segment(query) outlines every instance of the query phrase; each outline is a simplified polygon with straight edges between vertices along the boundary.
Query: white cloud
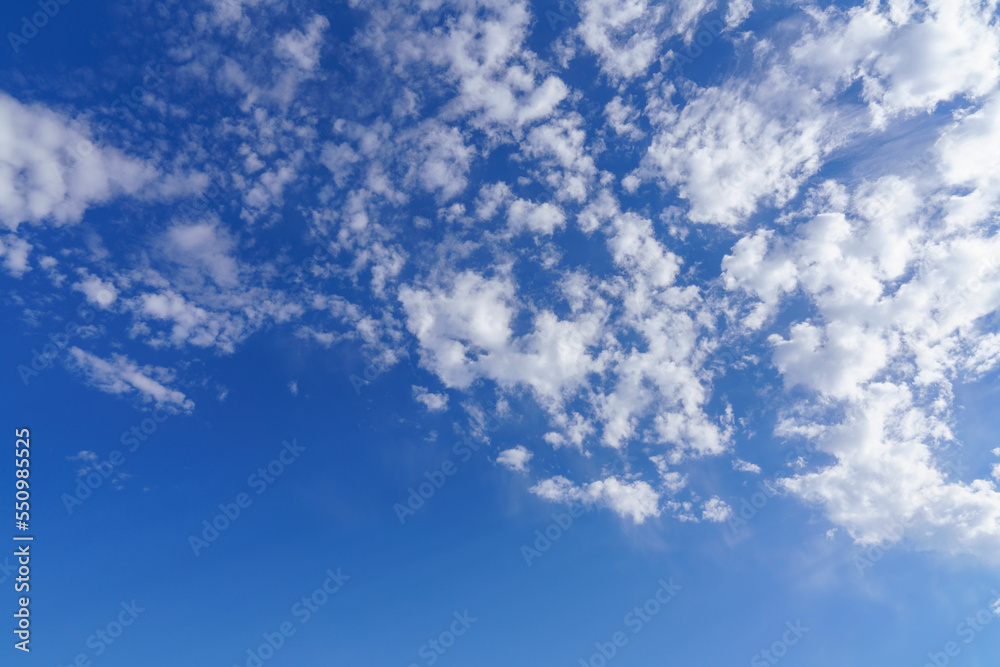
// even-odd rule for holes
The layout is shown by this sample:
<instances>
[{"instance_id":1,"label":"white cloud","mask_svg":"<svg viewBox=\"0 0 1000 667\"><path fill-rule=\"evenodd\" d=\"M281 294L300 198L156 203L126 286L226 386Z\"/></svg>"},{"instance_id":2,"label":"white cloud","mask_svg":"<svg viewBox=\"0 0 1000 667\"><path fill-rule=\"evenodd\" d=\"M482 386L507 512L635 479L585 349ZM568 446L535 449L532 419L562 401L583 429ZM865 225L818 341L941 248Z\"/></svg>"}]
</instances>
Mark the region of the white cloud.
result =
<instances>
[{"instance_id":1,"label":"white cloud","mask_svg":"<svg viewBox=\"0 0 1000 667\"><path fill-rule=\"evenodd\" d=\"M173 325L167 340L176 347L188 342L199 347L218 345L225 350L232 351L234 341L242 337L240 322L224 314L215 314L192 303L179 294L169 290L162 293L147 293L139 297L136 309L139 315L159 320L165 320Z\"/></svg>"},{"instance_id":2,"label":"white cloud","mask_svg":"<svg viewBox=\"0 0 1000 667\"><path fill-rule=\"evenodd\" d=\"M679 113L669 113L659 125L645 156L639 174L644 178L655 178L665 187L676 187L678 195L690 203L689 218L695 222L732 226L738 225L755 212L761 200L780 207L794 196L803 180L818 169L822 158L837 139L823 136L828 120L813 93L780 79L781 73L772 73L772 78L752 89L745 85L709 88L698 91Z\"/></svg>"},{"instance_id":3,"label":"white cloud","mask_svg":"<svg viewBox=\"0 0 1000 667\"><path fill-rule=\"evenodd\" d=\"M551 116L569 93L569 89L559 77L545 72L537 56L525 47L532 18L526 2L454 4L428 3L419 8L426 26L439 26L429 30L415 26L412 8L391 8L387 20L370 22L370 35L362 40L374 47L392 63L392 69L400 74L415 70L429 76L436 89L449 97L442 116L446 118L468 117L471 125L495 137L506 131L515 131ZM429 81L403 75L405 86L424 87Z\"/></svg>"},{"instance_id":4,"label":"white cloud","mask_svg":"<svg viewBox=\"0 0 1000 667\"><path fill-rule=\"evenodd\" d=\"M4 93L0 93L0 221L14 231L22 223L49 220L57 224L78 222L89 207L107 202L114 196L135 194L158 175L156 170L139 161L127 157L113 147L94 145L85 125L71 120L38 104L26 105Z\"/></svg>"},{"instance_id":5,"label":"white cloud","mask_svg":"<svg viewBox=\"0 0 1000 667\"><path fill-rule=\"evenodd\" d=\"M82 279L73 285L73 288L85 294L87 301L98 306L103 309L109 308L116 300L119 292L113 284L91 275L84 270L81 270Z\"/></svg>"},{"instance_id":6,"label":"white cloud","mask_svg":"<svg viewBox=\"0 0 1000 667\"><path fill-rule=\"evenodd\" d=\"M666 248L654 236L652 222L633 213L626 213L617 215L612 219L613 235L609 237L608 245L616 264L625 268L635 275L639 275L653 288L665 288L672 284L680 268L680 259Z\"/></svg>"},{"instance_id":7,"label":"white cloud","mask_svg":"<svg viewBox=\"0 0 1000 667\"><path fill-rule=\"evenodd\" d=\"M761 469L759 465L737 458L732 461L733 469L742 472L749 472L755 474L761 474Z\"/></svg>"},{"instance_id":8,"label":"white cloud","mask_svg":"<svg viewBox=\"0 0 1000 667\"><path fill-rule=\"evenodd\" d=\"M529 490L536 495L554 502L569 503L574 501L589 504L599 503L610 508L623 517L629 517L635 524L640 524L650 517L659 515L660 510L658 506L659 496L645 481L623 482L615 477L610 477L577 487L565 477L556 476L537 483Z\"/></svg>"},{"instance_id":9,"label":"white cloud","mask_svg":"<svg viewBox=\"0 0 1000 667\"><path fill-rule=\"evenodd\" d=\"M539 204L521 199L515 199L509 206L507 212L508 228L515 233L527 230L535 234L550 235L558 228L564 226L566 218L561 209L552 203L546 202Z\"/></svg>"},{"instance_id":10,"label":"white cloud","mask_svg":"<svg viewBox=\"0 0 1000 667\"><path fill-rule=\"evenodd\" d=\"M803 385L837 398L856 396L863 384L877 375L888 362L888 344L878 333L845 323L837 321L828 324L825 329L803 322L794 325L787 340L776 334L768 339L774 346L773 362L783 375L788 386Z\"/></svg>"},{"instance_id":11,"label":"white cloud","mask_svg":"<svg viewBox=\"0 0 1000 667\"><path fill-rule=\"evenodd\" d=\"M314 340L324 346L328 347L338 340L338 335L332 332L321 331L309 326L301 326L296 331L296 337Z\"/></svg>"},{"instance_id":12,"label":"white cloud","mask_svg":"<svg viewBox=\"0 0 1000 667\"><path fill-rule=\"evenodd\" d=\"M557 427L562 431L552 431L545 434L543 439L555 448L567 446L572 447L581 452L584 450L584 443L594 432L594 426L592 422L581 414L576 412L569 414L558 410L551 417L553 425Z\"/></svg>"},{"instance_id":13,"label":"white cloud","mask_svg":"<svg viewBox=\"0 0 1000 667\"><path fill-rule=\"evenodd\" d=\"M509 469L516 472L524 473L528 472L528 463L534 455L521 444L513 448L501 451L497 456L497 462Z\"/></svg>"},{"instance_id":14,"label":"white cloud","mask_svg":"<svg viewBox=\"0 0 1000 667\"><path fill-rule=\"evenodd\" d=\"M1000 198L1000 124L1000 93L994 93L981 108L959 120L946 130L936 144L940 154L940 171L949 184L974 188L971 192L954 195L949 203L950 219L959 226L968 227L989 217Z\"/></svg>"},{"instance_id":15,"label":"white cloud","mask_svg":"<svg viewBox=\"0 0 1000 667\"><path fill-rule=\"evenodd\" d=\"M663 511L681 521L722 521L732 509L701 487L690 459L715 456L724 468L760 475L761 467L730 454L737 429L753 430L758 406L730 406L729 384L757 358L774 369L787 391L769 385L770 372L742 379L778 417L775 437L807 436L825 456L797 462L784 490L817 506L856 540L870 544L890 521L914 521L905 538L916 546L991 555L997 545L996 467L992 478L956 481L942 472L944 449L957 445L956 389L999 368L1000 242L994 227L1000 198L1000 52L988 2L869 2L850 8L792 7L778 25L740 28L753 9L751 0L660 4L636 0L587 0L573 6L580 19L537 54L530 49L545 14L524 2L390 4L342 45L364 51L329 73L320 70L329 22L319 15L288 16L280 2L224 0L193 14L194 38L177 38L179 84L197 99L230 98L218 120L176 98L143 102L163 116L137 130L121 124L121 146L156 156L156 164L198 165L211 173L213 215L188 214L166 222L151 211L148 234L99 237L83 224L86 250L59 246L41 224L0 239L0 262L17 277L37 263L45 271L17 284L18 293L39 281L83 293L89 302L133 319L128 335L155 348L195 346L227 353L268 324L287 324L298 339L325 345L353 341L383 369L411 350L444 387L536 402L544 415L539 446L558 448L554 461L580 456L590 476L554 476L531 487L542 498L606 506L638 523ZM167 193L158 170L109 147L88 147L86 123L0 95L0 221L10 229L26 223L68 224L118 197ZM141 367L122 355L103 360L74 347L73 365L100 388L190 410L166 368ZM706 31L721 42L690 76L713 70L706 84L670 70L668 50ZM413 385L413 400L432 412L447 410L449 394ZM536 451L521 446L501 452L496 462L524 472ZM595 82L560 73L592 54L599 69ZM283 274L304 242L318 250L301 275ZM650 181L682 205L645 201ZM198 174L173 179L174 192L210 178ZM57 166L78 145L88 152L75 167ZM914 168L899 157L922 150L926 164ZM739 69L709 66L733 52ZM342 80L380 82L348 91ZM181 144L160 133L177 125ZM729 348L741 362L719 364ZM120 222L146 216L127 208ZM297 238L300 215L309 238ZM486 433L478 412L473 432Z\"/></svg>"},{"instance_id":16,"label":"white cloud","mask_svg":"<svg viewBox=\"0 0 1000 667\"><path fill-rule=\"evenodd\" d=\"M718 496L712 496L709 500L704 502L702 506L702 519L711 522L723 522L727 520L732 513L732 509L723 501Z\"/></svg>"},{"instance_id":17,"label":"white cloud","mask_svg":"<svg viewBox=\"0 0 1000 667\"><path fill-rule=\"evenodd\" d=\"M82 477L94 469L94 465L98 460L98 456L95 452L88 450L82 450L75 455L65 457L69 461L81 461L82 465L77 470L77 476ZM110 465L106 463L105 465Z\"/></svg>"},{"instance_id":18,"label":"white cloud","mask_svg":"<svg viewBox=\"0 0 1000 667\"><path fill-rule=\"evenodd\" d=\"M229 234L215 221L193 223L177 223L167 231L164 241L164 247L168 257L180 267L183 281L192 285L199 285L208 277L220 288L231 288L239 283L239 270L233 255L235 243Z\"/></svg>"},{"instance_id":19,"label":"white cloud","mask_svg":"<svg viewBox=\"0 0 1000 667\"><path fill-rule=\"evenodd\" d=\"M413 398L424 405L429 412L440 412L447 409L448 401L448 397L446 394L429 392L426 387L413 385L412 388Z\"/></svg>"},{"instance_id":20,"label":"white cloud","mask_svg":"<svg viewBox=\"0 0 1000 667\"><path fill-rule=\"evenodd\" d=\"M73 346L69 350L72 366L83 374L90 383L102 391L113 394L136 394L145 402L150 402L172 409L190 412L194 407L194 403L181 392L170 388L162 383L172 381L173 374L165 368L149 366L141 367L123 355L115 354L108 361Z\"/></svg>"},{"instance_id":21,"label":"white cloud","mask_svg":"<svg viewBox=\"0 0 1000 667\"><path fill-rule=\"evenodd\" d=\"M912 395L906 388L890 384L878 384L871 387L863 398L849 408L847 418L840 424L830 428L818 442L820 449L836 457L836 463L812 472L785 479L781 483L785 488L825 507L832 521L844 527L855 540L862 544L873 544L884 538L884 526L899 523L908 527L904 534L908 542L920 549L936 549L955 554L973 552L988 558L995 558L1000 544L1000 491L988 480L947 481L934 463L933 450L953 437L940 418L914 406Z\"/></svg>"},{"instance_id":22,"label":"white cloud","mask_svg":"<svg viewBox=\"0 0 1000 667\"><path fill-rule=\"evenodd\" d=\"M0 239L0 258L2 258L4 267L13 276L19 278L31 269L28 259L32 246L26 240L10 235L6 235Z\"/></svg>"},{"instance_id":23,"label":"white cloud","mask_svg":"<svg viewBox=\"0 0 1000 667\"><path fill-rule=\"evenodd\" d=\"M428 192L438 192L444 201L451 199L464 190L467 184L466 173L468 172L472 156L472 150L467 147L460 132L455 128L448 128L435 124L430 124L420 130L420 146L412 171L413 176Z\"/></svg>"},{"instance_id":24,"label":"white cloud","mask_svg":"<svg viewBox=\"0 0 1000 667\"><path fill-rule=\"evenodd\" d=\"M831 6L820 18L816 29L808 32L791 51L794 57L807 68L813 69L829 81L861 79L876 125L882 127L895 115L908 112L933 110L938 104L961 95L980 96L992 91L1000 76L1000 39L989 21L995 8L972 0L931 0L923 7L907 2L882 4L868 3L844 11Z\"/></svg>"},{"instance_id":25,"label":"white cloud","mask_svg":"<svg viewBox=\"0 0 1000 667\"><path fill-rule=\"evenodd\" d=\"M725 256L722 262L723 276L727 289L734 290L738 288L754 294L760 301L744 320L744 324L750 328L757 329L763 325L766 317L772 314L782 296L797 286L797 269L792 260L783 256L767 257L768 242L774 231L759 230L741 239L733 246L731 254Z\"/></svg>"},{"instance_id":26,"label":"white cloud","mask_svg":"<svg viewBox=\"0 0 1000 667\"><path fill-rule=\"evenodd\" d=\"M323 32L329 27L329 21L321 15L315 15L307 26L305 31L293 30L275 38L275 52L280 56L294 63L303 70L309 71L315 68L318 63Z\"/></svg>"},{"instance_id":27,"label":"white cloud","mask_svg":"<svg viewBox=\"0 0 1000 667\"><path fill-rule=\"evenodd\" d=\"M486 279L472 272L465 272L454 277L451 285L432 289L416 289L406 286L400 289L399 296L407 316L407 328L419 341L423 350L422 363L439 376L446 386L457 388L468 387L475 375L472 363L481 354L503 349L511 334L510 322L513 315L513 288L507 283L498 279Z\"/></svg>"},{"instance_id":28,"label":"white cloud","mask_svg":"<svg viewBox=\"0 0 1000 667\"><path fill-rule=\"evenodd\" d=\"M605 106L604 111L608 123L615 131L617 135L634 140L642 138L645 134L636 124L639 116L638 111L630 105L623 102L622 96L616 96Z\"/></svg>"},{"instance_id":29,"label":"white cloud","mask_svg":"<svg viewBox=\"0 0 1000 667\"><path fill-rule=\"evenodd\" d=\"M687 476L677 471L670 469L666 457L659 455L655 455L649 458L654 464L660 477L662 487L671 495L675 494L686 486L688 481Z\"/></svg>"},{"instance_id":30,"label":"white cloud","mask_svg":"<svg viewBox=\"0 0 1000 667\"><path fill-rule=\"evenodd\" d=\"M787 333L771 335L772 360L788 387L800 386L808 392L788 409L793 416L780 430L805 433L836 461L823 467L807 461L806 471L782 482L786 490L825 507L828 517L863 545L879 540L884 526L905 520L910 527L903 539L918 548L991 555L1000 541L1000 497L992 480L950 481L943 476L937 452L952 441L953 383L991 369L992 331L984 318L1000 306L1000 240L987 230L965 225L943 226L918 208L922 188L942 188L940 183L883 178L861 185L837 206L855 213L829 212L808 217L787 235L758 232L739 241L724 264L727 287L751 293L761 300L744 322L757 327L793 289L810 303L808 320L787 323ZM845 416L830 417L833 406Z\"/></svg>"},{"instance_id":31,"label":"white cloud","mask_svg":"<svg viewBox=\"0 0 1000 667\"><path fill-rule=\"evenodd\" d=\"M597 174L595 163L586 146L587 133L582 118L575 114L554 118L533 128L522 143L522 149L526 155L541 161L543 173L542 179L553 192L556 198L561 201L567 200L579 202L585 201Z\"/></svg>"},{"instance_id":32,"label":"white cloud","mask_svg":"<svg viewBox=\"0 0 1000 667\"><path fill-rule=\"evenodd\" d=\"M579 4L581 19L576 30L586 47L597 55L602 70L613 79L630 79L645 72L656 58L663 30L659 25L665 14L664 8L641 0L582 0Z\"/></svg>"},{"instance_id":33,"label":"white cloud","mask_svg":"<svg viewBox=\"0 0 1000 667\"><path fill-rule=\"evenodd\" d=\"M730 0L726 13L725 20L727 27L734 28L740 25L751 14L753 7L753 0Z\"/></svg>"},{"instance_id":34,"label":"white cloud","mask_svg":"<svg viewBox=\"0 0 1000 667\"><path fill-rule=\"evenodd\" d=\"M484 278L472 272L464 272L450 277L446 284L428 289L415 289L405 285L399 292L407 316L407 328L417 337L421 347L421 364L436 373L446 386L465 389L478 377L490 378L506 386L526 385L550 405L560 403L567 393L577 388L588 374L601 369L602 361L589 355L587 348L597 339L602 327L600 313L591 313L574 320L561 320L549 311L542 311L535 316L531 333L513 339L511 327L516 305L513 286L505 280Z\"/></svg>"}]
</instances>

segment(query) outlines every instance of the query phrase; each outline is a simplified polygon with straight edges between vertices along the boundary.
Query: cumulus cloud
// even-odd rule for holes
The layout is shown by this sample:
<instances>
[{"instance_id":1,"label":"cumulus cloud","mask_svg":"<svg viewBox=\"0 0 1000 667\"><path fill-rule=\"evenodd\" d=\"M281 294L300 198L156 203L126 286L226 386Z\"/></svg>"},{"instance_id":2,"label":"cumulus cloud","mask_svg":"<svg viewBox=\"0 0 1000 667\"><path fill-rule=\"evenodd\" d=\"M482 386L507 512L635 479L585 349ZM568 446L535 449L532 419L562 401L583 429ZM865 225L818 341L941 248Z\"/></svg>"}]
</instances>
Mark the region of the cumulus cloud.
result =
<instances>
[{"instance_id":1,"label":"cumulus cloud","mask_svg":"<svg viewBox=\"0 0 1000 667\"><path fill-rule=\"evenodd\" d=\"M488 279L471 272L463 272L453 278L451 285L426 289L412 288L405 285L400 291L400 299L407 314L407 328L416 336L425 352L421 361L437 374L448 387L463 388L469 386L475 375L472 365L479 356L504 348L511 335L514 296L512 285L500 279Z\"/></svg>"},{"instance_id":2,"label":"cumulus cloud","mask_svg":"<svg viewBox=\"0 0 1000 667\"><path fill-rule=\"evenodd\" d=\"M732 461L733 469L742 472L747 472L755 474L761 474L761 469L759 465L737 458Z\"/></svg>"},{"instance_id":3,"label":"cumulus cloud","mask_svg":"<svg viewBox=\"0 0 1000 667\"><path fill-rule=\"evenodd\" d=\"M991 91L1000 76L1000 38L988 22L993 10L987 5L969 0L932 0L923 8L912 3L868 4L844 10L830 7L816 27L805 34L792 50L794 57L808 67L817 69L829 79L861 79L876 125L883 126L895 114L933 110L938 104L960 95L981 96Z\"/></svg>"},{"instance_id":4,"label":"cumulus cloud","mask_svg":"<svg viewBox=\"0 0 1000 667\"><path fill-rule=\"evenodd\" d=\"M618 135L634 140L642 138L645 134L636 124L639 117L637 109L624 102L621 96L616 96L606 105L604 111L608 123Z\"/></svg>"},{"instance_id":5,"label":"cumulus cloud","mask_svg":"<svg viewBox=\"0 0 1000 667\"><path fill-rule=\"evenodd\" d=\"M531 487L530 491L541 498L560 503L580 502L586 505L597 503L609 507L624 518L630 518L635 524L642 524L647 518L661 514L658 505L659 497L649 484L643 481L624 482L614 476L579 486L562 476L556 476L542 481Z\"/></svg>"},{"instance_id":6,"label":"cumulus cloud","mask_svg":"<svg viewBox=\"0 0 1000 667\"><path fill-rule=\"evenodd\" d=\"M722 500L718 496L714 496L702 504L702 519L711 522L723 522L727 520L732 513L732 509Z\"/></svg>"},{"instance_id":7,"label":"cumulus cloud","mask_svg":"<svg viewBox=\"0 0 1000 667\"><path fill-rule=\"evenodd\" d=\"M308 71L314 69L317 65L319 60L322 34L329 26L329 20L319 14L312 18L305 31L293 30L275 38L275 50L278 55L293 62L302 69Z\"/></svg>"},{"instance_id":8,"label":"cumulus cloud","mask_svg":"<svg viewBox=\"0 0 1000 667\"><path fill-rule=\"evenodd\" d=\"M566 218L561 209L557 206L549 202L538 204L521 199L517 199L509 205L507 212L508 225L511 232L529 231L536 234L550 235L558 228L562 227L566 223Z\"/></svg>"},{"instance_id":9,"label":"cumulus cloud","mask_svg":"<svg viewBox=\"0 0 1000 667\"><path fill-rule=\"evenodd\" d=\"M528 472L528 463L534 455L521 444L513 448L501 451L497 456L497 462L509 469L516 472L524 473Z\"/></svg>"},{"instance_id":10,"label":"cumulus cloud","mask_svg":"<svg viewBox=\"0 0 1000 667\"><path fill-rule=\"evenodd\" d=\"M453 393L483 394L537 403L536 438L499 453L497 463L526 474L539 446L588 464L536 482L531 492L547 500L605 506L637 524L662 513L681 521L723 522L731 513L724 491L703 489L690 460L758 475L761 466L733 457L733 442L763 413L776 415L775 440L807 437L825 456L798 462L781 488L824 511L833 525L870 544L888 522L907 520L905 540L919 547L991 555L998 544L996 468L987 479L957 479L945 472L944 451L959 444L957 389L1000 368L1000 238L994 229L1000 198L1000 52L992 5L968 0L790 7L776 26L751 21L751 0L661 4L636 0L584 0L555 41L537 39L542 10L522 1L388 5L340 46L355 55L324 71L330 19L262 0L210 2L193 16L195 30L173 46L186 60L174 73L186 95L143 102L160 115L140 131L122 122L119 147L95 146L86 118L0 96L0 261L8 274L81 296L111 317L131 317L126 345L233 353L247 337L269 325L286 325L301 344L355 342L383 369L410 352L444 389L410 386L417 409L443 413ZM168 369L72 349L69 361L95 388L182 410L192 407ZM691 46L702 26L713 32L719 57L733 57L739 68L667 67L680 49ZM182 194L194 183L203 188L197 213L142 208L149 192ZM84 220L88 210L129 197L106 227ZM750 384L764 405L733 405L732 383ZM169 187L159 181L170 162L182 173ZM227 102L218 118L199 106Z\"/></svg>"},{"instance_id":11,"label":"cumulus cloud","mask_svg":"<svg viewBox=\"0 0 1000 667\"><path fill-rule=\"evenodd\" d=\"M749 328L760 327L789 293L808 299L813 314L807 319L792 318L786 332L770 334L771 359L788 388L806 389L806 396L795 404L781 430L805 434L836 461L782 481L784 489L825 508L830 518L860 543L871 544L894 522L912 526L902 538L915 547L988 555L1000 537L994 480L952 480L945 477L938 452L953 442L952 386L996 366L996 357L990 351L994 334L982 319L1000 307L1000 240L991 231L967 224L940 227L917 206L922 188L928 195L953 185L888 177L858 186L854 192L827 201L826 206L842 209L805 217L790 235L760 230L739 240L723 263L727 288L753 295L743 322ZM824 406L836 405L844 416L831 418ZM948 165L947 141L942 141L941 164ZM954 136L962 120L944 130L944 137ZM983 154L984 166L993 158Z\"/></svg>"},{"instance_id":12,"label":"cumulus cloud","mask_svg":"<svg viewBox=\"0 0 1000 667\"><path fill-rule=\"evenodd\" d=\"M760 201L780 207L796 194L801 183L818 169L822 158L832 147L833 140L823 135L828 120L812 92L773 81L758 88L732 85L699 90L680 112L668 114L658 126L638 173L642 177L656 180L666 187L677 188L677 193L690 204L689 216L692 221L727 226L737 226L756 211ZM774 104L777 99L787 104L784 112ZM766 91L769 101L758 99Z\"/></svg>"},{"instance_id":13,"label":"cumulus cloud","mask_svg":"<svg viewBox=\"0 0 1000 667\"><path fill-rule=\"evenodd\" d=\"M446 394L429 392L427 388L416 385L412 386L413 398L425 406L428 411L433 412L441 412L447 409L448 401L448 397Z\"/></svg>"},{"instance_id":14,"label":"cumulus cloud","mask_svg":"<svg viewBox=\"0 0 1000 667\"><path fill-rule=\"evenodd\" d=\"M4 267L11 276L19 278L31 269L28 258L32 248L31 244L21 238L11 235L6 235L0 239L0 259L2 259Z\"/></svg>"},{"instance_id":15,"label":"cumulus cloud","mask_svg":"<svg viewBox=\"0 0 1000 667\"><path fill-rule=\"evenodd\" d=\"M208 278L221 288L229 288L238 284L239 272L236 261L233 257L234 240L216 221L193 223L177 223L167 231L164 241L164 248L167 255L181 270L183 281L193 285L202 283Z\"/></svg>"},{"instance_id":16,"label":"cumulus cloud","mask_svg":"<svg viewBox=\"0 0 1000 667\"><path fill-rule=\"evenodd\" d=\"M116 196L134 194L158 175L155 169L108 146L95 145L86 127L39 104L25 104L4 93L0 93L0 222L15 231L21 223L48 220L57 224L77 223L89 207L104 203Z\"/></svg>"},{"instance_id":17,"label":"cumulus cloud","mask_svg":"<svg viewBox=\"0 0 1000 667\"><path fill-rule=\"evenodd\" d=\"M836 463L817 470L781 480L784 488L824 506L832 520L843 527L861 544L873 544L884 538L886 526L900 524L908 527L902 537L919 549L939 549L953 554L972 552L993 559L1000 544L1000 493L991 480L948 481L935 461L934 452L941 443L949 441L953 437L942 419L915 405L911 391L898 385L882 383L870 387L863 398L851 406L844 421L825 430L818 442L820 449L837 457Z\"/></svg>"},{"instance_id":18,"label":"cumulus cloud","mask_svg":"<svg viewBox=\"0 0 1000 667\"><path fill-rule=\"evenodd\" d=\"M586 48L597 56L602 71L614 80L629 80L644 74L660 54L662 43L671 35L681 35L689 42L695 25L702 15L716 4L713 0L696 0L669 6L637 0L584 0L579 4L580 18L576 31Z\"/></svg>"},{"instance_id":19,"label":"cumulus cloud","mask_svg":"<svg viewBox=\"0 0 1000 667\"><path fill-rule=\"evenodd\" d=\"M414 177L426 191L439 193L443 200L451 199L464 190L467 184L466 174L469 168L473 150L467 147L461 134L456 128L448 128L438 125L430 125L421 131L420 147L413 168Z\"/></svg>"},{"instance_id":20,"label":"cumulus cloud","mask_svg":"<svg viewBox=\"0 0 1000 667\"><path fill-rule=\"evenodd\" d=\"M103 309L109 308L116 300L118 295L118 291L112 283L91 275L84 270L81 270L82 279L74 284L73 288L83 293L86 297L88 302L94 304Z\"/></svg>"}]
</instances>

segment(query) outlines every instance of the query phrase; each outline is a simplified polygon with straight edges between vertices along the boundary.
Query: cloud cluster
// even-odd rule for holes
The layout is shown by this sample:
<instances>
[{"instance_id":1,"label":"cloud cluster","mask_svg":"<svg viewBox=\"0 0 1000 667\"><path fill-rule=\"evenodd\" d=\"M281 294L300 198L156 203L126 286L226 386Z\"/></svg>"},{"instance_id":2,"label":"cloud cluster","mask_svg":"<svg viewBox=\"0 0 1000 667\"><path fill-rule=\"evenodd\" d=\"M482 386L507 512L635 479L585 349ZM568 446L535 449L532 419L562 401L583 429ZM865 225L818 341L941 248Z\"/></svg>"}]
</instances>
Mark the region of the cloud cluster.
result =
<instances>
[{"instance_id":1,"label":"cloud cluster","mask_svg":"<svg viewBox=\"0 0 1000 667\"><path fill-rule=\"evenodd\" d=\"M36 281L126 321L130 350L109 358L73 346L66 362L97 389L177 410L194 409L182 374L136 360L163 350L236 353L247 337L268 327L287 327L301 344L325 350L352 340L384 369L410 354L424 375L410 391L421 412L482 414L479 400L535 404L534 436L497 454L498 464L531 480L531 493L547 501L602 506L637 524L664 515L683 521L721 522L732 516L725 491L702 489L689 464L699 458L741 477L763 473L766 457L743 451L756 414L773 414L775 448L804 437L825 456L796 463L781 487L792 496L815 504L859 542L870 543L893 521L914 521L905 538L918 547L991 556L1000 542L1000 504L995 476L960 480L946 472L945 457L958 443L956 388L996 372L1000 361L1000 239L994 227L1000 204L1000 40L992 3L939 0L775 9L745 0L660 4L634 0L588 0L561 8L566 25L550 24L528 2L491 0L350 4L368 19L342 44L335 9L256 0L224 1L190 12L173 9L162 37L176 66L141 132L122 123L120 147L93 144L87 119L0 94L0 264L19 286ZM732 372L757 363L777 372L777 387L752 387L764 405L734 405ZM733 64L704 76L671 64L694 43ZM115 209L113 222L92 214L98 206ZM766 381L757 368L746 384ZM693 41L711 31L712 45Z\"/></svg>"}]
</instances>

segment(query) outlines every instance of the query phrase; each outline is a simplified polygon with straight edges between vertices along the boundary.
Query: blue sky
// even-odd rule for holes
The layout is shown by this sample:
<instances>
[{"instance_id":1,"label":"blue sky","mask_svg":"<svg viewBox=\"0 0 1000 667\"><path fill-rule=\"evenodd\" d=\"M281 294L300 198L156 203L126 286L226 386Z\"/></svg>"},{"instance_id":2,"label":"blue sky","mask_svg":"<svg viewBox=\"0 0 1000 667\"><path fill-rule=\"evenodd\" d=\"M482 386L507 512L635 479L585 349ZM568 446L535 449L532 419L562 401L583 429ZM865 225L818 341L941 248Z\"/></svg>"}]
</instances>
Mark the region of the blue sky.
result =
<instances>
[{"instance_id":1,"label":"blue sky","mask_svg":"<svg viewBox=\"0 0 1000 667\"><path fill-rule=\"evenodd\" d=\"M1000 647L1000 451L994 418L1000 353L1000 30L994 1L789 3L746 0L397 3L217 0L87 4L15 0L0 12L0 258L4 429L31 429L31 654L6 646L3 664L76 665L744 665L992 665ZM4 608L15 610L13 545L0 560Z\"/></svg>"}]
</instances>

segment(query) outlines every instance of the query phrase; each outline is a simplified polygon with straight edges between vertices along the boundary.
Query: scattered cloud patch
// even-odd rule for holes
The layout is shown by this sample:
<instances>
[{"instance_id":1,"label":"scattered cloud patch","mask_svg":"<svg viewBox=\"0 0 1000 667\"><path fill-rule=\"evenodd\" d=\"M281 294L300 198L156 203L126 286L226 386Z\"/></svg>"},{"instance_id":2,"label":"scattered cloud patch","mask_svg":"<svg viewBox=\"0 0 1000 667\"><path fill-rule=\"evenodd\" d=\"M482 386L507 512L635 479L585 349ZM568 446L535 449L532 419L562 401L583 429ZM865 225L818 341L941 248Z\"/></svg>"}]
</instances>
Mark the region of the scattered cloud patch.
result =
<instances>
[{"instance_id":1,"label":"scattered cloud patch","mask_svg":"<svg viewBox=\"0 0 1000 667\"><path fill-rule=\"evenodd\" d=\"M135 395L144 402L178 411L189 412L194 408L194 403L178 390L170 388L163 383L173 380L173 374L165 368L149 366L141 367L123 355L113 354L110 360L103 359L74 346L69 349L71 367L81 373L91 385L104 392L117 395Z\"/></svg>"}]
</instances>

